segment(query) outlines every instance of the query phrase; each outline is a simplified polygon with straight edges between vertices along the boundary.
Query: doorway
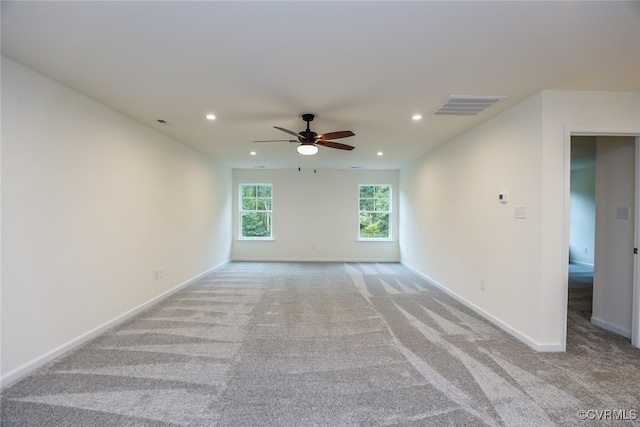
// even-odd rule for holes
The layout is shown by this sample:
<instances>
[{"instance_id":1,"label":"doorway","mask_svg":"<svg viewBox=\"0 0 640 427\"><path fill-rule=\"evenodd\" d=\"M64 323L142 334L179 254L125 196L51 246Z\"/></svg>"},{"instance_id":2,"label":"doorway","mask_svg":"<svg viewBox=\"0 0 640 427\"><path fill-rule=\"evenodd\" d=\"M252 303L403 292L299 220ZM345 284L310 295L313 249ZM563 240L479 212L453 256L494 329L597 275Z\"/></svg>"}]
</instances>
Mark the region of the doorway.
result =
<instances>
[{"instance_id":1,"label":"doorway","mask_svg":"<svg viewBox=\"0 0 640 427\"><path fill-rule=\"evenodd\" d=\"M568 316L578 315L591 323L593 304L593 282L595 258L596 204L596 136L571 136L570 204L569 227L568 306Z\"/></svg>"},{"instance_id":2,"label":"doorway","mask_svg":"<svg viewBox=\"0 0 640 427\"><path fill-rule=\"evenodd\" d=\"M567 306L568 320L576 314L602 328L631 339L632 345L640 348L640 287L638 283L638 256L632 253L637 247L640 233L638 209L640 199L637 195L640 184L640 139L639 135L589 134L581 133L570 133L570 152L569 201L570 205L569 224L569 261L567 283Z\"/></svg>"}]
</instances>

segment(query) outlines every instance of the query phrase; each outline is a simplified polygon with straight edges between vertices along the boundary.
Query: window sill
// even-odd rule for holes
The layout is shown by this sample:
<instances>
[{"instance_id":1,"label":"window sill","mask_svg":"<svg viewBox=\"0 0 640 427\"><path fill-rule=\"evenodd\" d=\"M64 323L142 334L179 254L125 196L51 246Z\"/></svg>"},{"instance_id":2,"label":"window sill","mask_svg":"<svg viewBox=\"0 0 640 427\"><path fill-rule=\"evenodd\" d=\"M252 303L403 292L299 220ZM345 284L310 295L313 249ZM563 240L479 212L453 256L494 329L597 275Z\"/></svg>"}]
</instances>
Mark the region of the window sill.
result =
<instances>
[{"instance_id":1,"label":"window sill","mask_svg":"<svg viewBox=\"0 0 640 427\"><path fill-rule=\"evenodd\" d=\"M247 237L240 237L242 238L237 238L236 241L275 241L275 238L263 238L255 237L257 238Z\"/></svg>"},{"instance_id":2,"label":"window sill","mask_svg":"<svg viewBox=\"0 0 640 427\"><path fill-rule=\"evenodd\" d=\"M380 238L360 238L356 239L356 242L394 242L394 239Z\"/></svg>"}]
</instances>

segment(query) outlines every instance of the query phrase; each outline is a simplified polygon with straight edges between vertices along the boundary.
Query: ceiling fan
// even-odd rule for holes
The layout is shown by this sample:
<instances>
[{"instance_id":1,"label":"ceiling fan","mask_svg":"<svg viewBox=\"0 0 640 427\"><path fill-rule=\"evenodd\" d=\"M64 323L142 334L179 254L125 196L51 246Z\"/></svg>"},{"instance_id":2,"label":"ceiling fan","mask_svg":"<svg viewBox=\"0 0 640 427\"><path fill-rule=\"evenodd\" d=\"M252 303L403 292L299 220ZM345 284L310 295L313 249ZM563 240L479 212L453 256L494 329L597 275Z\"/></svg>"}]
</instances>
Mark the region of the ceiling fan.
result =
<instances>
[{"instance_id":1,"label":"ceiling fan","mask_svg":"<svg viewBox=\"0 0 640 427\"><path fill-rule=\"evenodd\" d=\"M300 144L297 148L297 152L304 155L312 155L318 152L318 145L326 147L350 151L356 147L332 141L330 140L354 136L355 134L351 131L339 131L322 134L318 134L310 130L309 123L314 120L314 114L306 113L301 116L303 120L307 123L305 130L298 133L278 126L273 127L298 138L295 140L270 140L252 141L257 143L266 142L295 142Z\"/></svg>"}]
</instances>

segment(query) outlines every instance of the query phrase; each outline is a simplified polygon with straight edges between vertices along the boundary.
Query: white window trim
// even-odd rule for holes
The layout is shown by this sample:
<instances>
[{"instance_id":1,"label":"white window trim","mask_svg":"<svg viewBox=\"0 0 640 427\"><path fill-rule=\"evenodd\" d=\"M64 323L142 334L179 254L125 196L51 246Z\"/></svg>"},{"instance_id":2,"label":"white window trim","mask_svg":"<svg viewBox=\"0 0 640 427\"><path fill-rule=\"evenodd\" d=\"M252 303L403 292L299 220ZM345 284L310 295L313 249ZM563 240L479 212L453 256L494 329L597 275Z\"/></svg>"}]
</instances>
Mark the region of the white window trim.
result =
<instances>
[{"instance_id":1,"label":"white window trim","mask_svg":"<svg viewBox=\"0 0 640 427\"><path fill-rule=\"evenodd\" d=\"M273 183L239 183L238 190L238 236L237 240L248 241L274 241L273 222ZM271 223L270 236L266 237L248 237L242 236L242 217L244 212L252 212L250 211L246 211L242 209L243 189L244 186L264 186L267 185L271 186L271 209L267 211L254 211L257 212L271 212Z\"/></svg>"},{"instance_id":2,"label":"white window trim","mask_svg":"<svg viewBox=\"0 0 640 427\"><path fill-rule=\"evenodd\" d=\"M393 188L392 184L384 183L380 183L376 184L358 184L357 203L357 235L356 242L389 242L393 241L393 232L392 234L393 226ZM379 211L382 212L388 212L389 216L389 236L384 238L374 238L360 237L360 188L363 186L389 186L389 211Z\"/></svg>"}]
</instances>

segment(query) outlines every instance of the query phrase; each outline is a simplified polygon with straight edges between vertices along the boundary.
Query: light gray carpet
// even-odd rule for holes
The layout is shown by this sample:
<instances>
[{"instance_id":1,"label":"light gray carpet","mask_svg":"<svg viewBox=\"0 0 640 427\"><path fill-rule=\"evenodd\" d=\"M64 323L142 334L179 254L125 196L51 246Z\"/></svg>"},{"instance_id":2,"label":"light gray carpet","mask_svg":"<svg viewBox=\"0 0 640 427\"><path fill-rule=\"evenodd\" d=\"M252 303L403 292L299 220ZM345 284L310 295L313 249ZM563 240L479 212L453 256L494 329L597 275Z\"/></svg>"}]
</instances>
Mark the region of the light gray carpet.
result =
<instances>
[{"instance_id":1,"label":"light gray carpet","mask_svg":"<svg viewBox=\"0 0 640 427\"><path fill-rule=\"evenodd\" d=\"M640 408L640 351L631 347L628 341L595 327L577 313L570 311L567 353L537 353L485 321L400 264L284 263L230 263L143 313L9 387L2 394L2 426L327 426L352 425L505 426L600 425L602 421L580 420L579 411L614 411L605 425L640 425L636 415ZM602 412L589 412L588 417L608 417Z\"/></svg>"}]
</instances>

